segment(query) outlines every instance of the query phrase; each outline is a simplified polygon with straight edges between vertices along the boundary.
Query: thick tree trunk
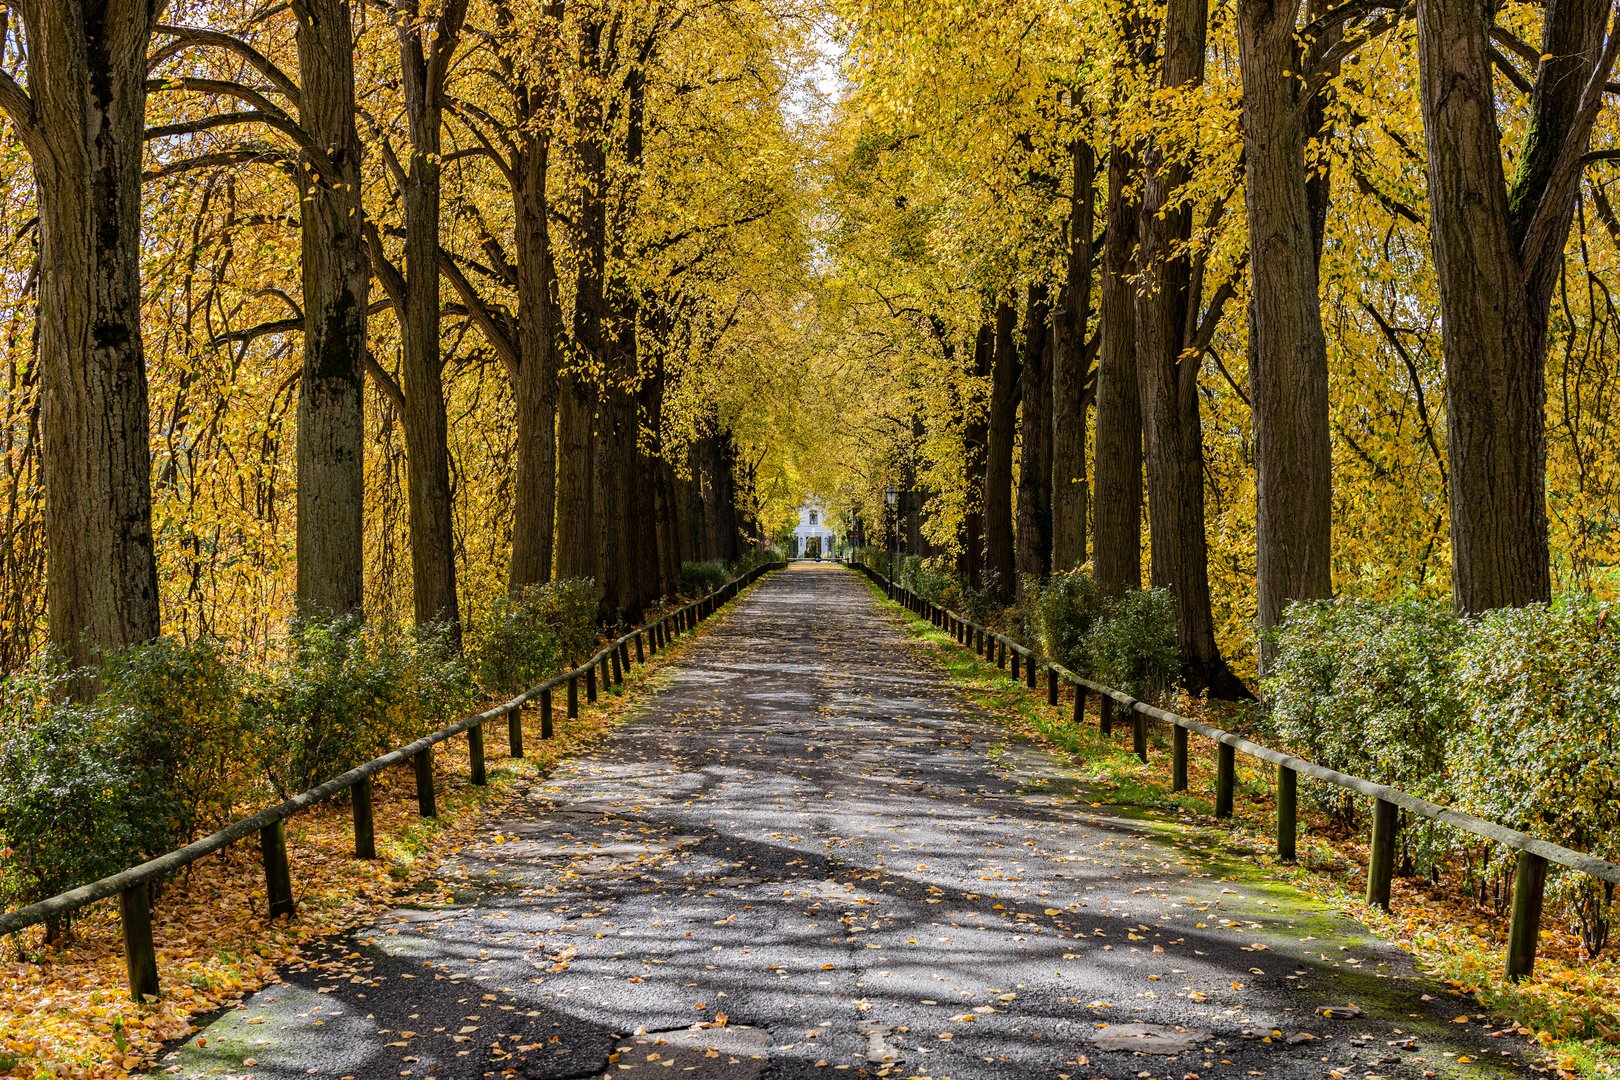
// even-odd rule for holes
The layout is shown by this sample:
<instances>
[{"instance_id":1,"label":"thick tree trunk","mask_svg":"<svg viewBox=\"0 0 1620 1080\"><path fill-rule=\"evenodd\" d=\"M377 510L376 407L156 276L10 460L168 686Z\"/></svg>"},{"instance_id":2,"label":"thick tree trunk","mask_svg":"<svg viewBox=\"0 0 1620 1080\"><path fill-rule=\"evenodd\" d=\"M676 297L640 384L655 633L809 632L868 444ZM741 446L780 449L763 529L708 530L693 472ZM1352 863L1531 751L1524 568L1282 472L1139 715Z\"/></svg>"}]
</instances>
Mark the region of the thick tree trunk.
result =
<instances>
[{"instance_id":1,"label":"thick tree trunk","mask_svg":"<svg viewBox=\"0 0 1620 1080\"><path fill-rule=\"evenodd\" d=\"M1020 429L1021 455L1017 499L1017 566L1020 590L1027 583L1038 584L1050 575L1052 524L1052 387L1051 308L1045 284L1033 284L1028 288L1023 331L1023 362L1020 377Z\"/></svg>"},{"instance_id":2,"label":"thick tree trunk","mask_svg":"<svg viewBox=\"0 0 1620 1080\"><path fill-rule=\"evenodd\" d=\"M1066 279L1054 320L1054 350L1052 380L1052 569L1059 571L1071 571L1086 562L1089 491L1086 452L1087 408L1090 358L1085 337L1091 304L1096 156L1090 144L1078 139L1071 147L1072 184Z\"/></svg>"},{"instance_id":3,"label":"thick tree trunk","mask_svg":"<svg viewBox=\"0 0 1620 1080\"><path fill-rule=\"evenodd\" d=\"M1295 43L1298 0L1239 0L1238 28L1243 85L1243 123L1252 300L1250 391L1253 409L1257 482L1257 577L1261 671L1268 669L1272 651L1267 637L1290 601L1331 596L1331 457L1326 346L1320 318L1315 230L1307 186L1305 118L1300 99L1299 58Z\"/></svg>"},{"instance_id":4,"label":"thick tree trunk","mask_svg":"<svg viewBox=\"0 0 1620 1080\"><path fill-rule=\"evenodd\" d=\"M140 319L140 171L143 142L147 44L163 4L157 0L58 0L26 5L31 103L8 78L3 102L32 158L39 203L40 252L37 327L41 381L42 469L44 478L48 621L51 640L74 666L95 665L102 653L158 636L160 617L151 514L148 400Z\"/></svg>"},{"instance_id":5,"label":"thick tree trunk","mask_svg":"<svg viewBox=\"0 0 1620 1080\"><path fill-rule=\"evenodd\" d=\"M1541 61L1531 105L1532 115L1510 190L1504 180L1489 58L1492 10L1460 0L1421 0L1417 10L1421 97L1427 146L1432 238L1440 293L1447 382L1448 448L1454 597L1459 611L1475 612L1548 600L1551 592L1545 482L1545 351L1550 294L1559 271L1579 182L1579 164L1614 56L1602 43L1609 5L1601 0L1554 0L1546 6Z\"/></svg>"},{"instance_id":6,"label":"thick tree trunk","mask_svg":"<svg viewBox=\"0 0 1620 1080\"><path fill-rule=\"evenodd\" d=\"M1012 470L1019 391L1019 359L1015 339L1017 315L1012 305L1004 301L996 306L991 396L988 420L987 450L983 499L985 560L984 589L993 601L1004 604L1011 603L1017 586L1013 531Z\"/></svg>"},{"instance_id":7,"label":"thick tree trunk","mask_svg":"<svg viewBox=\"0 0 1620 1080\"><path fill-rule=\"evenodd\" d=\"M315 145L325 150L336 176L321 176L313 166L300 170L302 275L305 324L303 369L300 383L297 459L298 522L297 547L298 607L305 615L338 615L361 610L363 583L364 425L362 393L370 272L361 199L361 147L356 128L351 20L348 0L303 0L295 6L301 90L298 121Z\"/></svg>"},{"instance_id":8,"label":"thick tree trunk","mask_svg":"<svg viewBox=\"0 0 1620 1080\"><path fill-rule=\"evenodd\" d=\"M558 342L561 332L558 279L551 246L547 187L550 159L550 139L542 120L550 93L533 86L514 87L514 112L525 120L514 162L512 190L518 263L518 330L519 366L514 387L516 414L516 462L512 557L509 573L509 590L515 594L527 586L549 581L552 577L557 493ZM547 18L560 19L560 4L548 5Z\"/></svg>"},{"instance_id":9,"label":"thick tree trunk","mask_svg":"<svg viewBox=\"0 0 1620 1080\"><path fill-rule=\"evenodd\" d=\"M440 17L425 24L416 16L415 5L406 1L396 7L396 23L412 152L403 190L405 238L405 303L400 319L402 343L401 367L408 474L408 501L416 624L446 624L454 647L459 649L460 631L447 425L440 350L440 295L441 155L444 81L461 32L466 0L451 0ZM423 36L426 29L433 31L424 47Z\"/></svg>"},{"instance_id":10,"label":"thick tree trunk","mask_svg":"<svg viewBox=\"0 0 1620 1080\"><path fill-rule=\"evenodd\" d=\"M1141 588L1142 502L1143 451L1135 324L1135 273L1140 207L1134 188L1139 162L1133 146L1118 143L1111 148L1099 312L1100 354L1097 379L1096 460L1096 492L1093 576L1109 593Z\"/></svg>"},{"instance_id":11,"label":"thick tree trunk","mask_svg":"<svg viewBox=\"0 0 1620 1080\"><path fill-rule=\"evenodd\" d=\"M1147 465L1154 584L1169 588L1174 596L1183 680L1189 691L1223 697L1247 696L1247 691L1226 666L1216 645L1209 587L1204 512L1202 439L1197 380L1201 356L1182 356L1190 344L1198 298L1192 295L1187 245L1192 230L1191 207L1174 203L1176 191L1188 178L1191 164L1149 147L1140 220L1141 281L1137 304L1139 379ZM1171 90L1202 81L1207 27L1207 0L1170 0L1165 19L1161 85Z\"/></svg>"},{"instance_id":12,"label":"thick tree trunk","mask_svg":"<svg viewBox=\"0 0 1620 1080\"><path fill-rule=\"evenodd\" d=\"M571 373L565 378L561 396L558 425L559 462L557 508L557 576L568 579L594 579L598 573L597 544L593 471L593 394L581 373Z\"/></svg>"},{"instance_id":13,"label":"thick tree trunk","mask_svg":"<svg viewBox=\"0 0 1620 1080\"><path fill-rule=\"evenodd\" d=\"M975 397L968 407L968 414L963 431L963 464L967 503L963 517L958 575L972 592L977 593L983 588L984 546L984 505L988 428L986 407ZM976 334L973 353L973 375L976 383L983 383L991 377L996 332L991 324L983 324Z\"/></svg>"}]
</instances>

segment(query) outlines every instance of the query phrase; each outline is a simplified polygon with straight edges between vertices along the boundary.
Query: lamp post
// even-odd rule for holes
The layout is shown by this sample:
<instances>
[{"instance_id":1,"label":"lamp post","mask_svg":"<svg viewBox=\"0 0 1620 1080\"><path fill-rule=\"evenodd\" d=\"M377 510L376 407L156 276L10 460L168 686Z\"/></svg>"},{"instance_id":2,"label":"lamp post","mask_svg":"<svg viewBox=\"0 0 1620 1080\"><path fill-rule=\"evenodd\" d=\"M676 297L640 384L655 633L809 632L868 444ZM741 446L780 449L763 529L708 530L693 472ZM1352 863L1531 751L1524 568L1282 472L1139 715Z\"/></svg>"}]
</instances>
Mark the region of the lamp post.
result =
<instances>
[{"instance_id":1,"label":"lamp post","mask_svg":"<svg viewBox=\"0 0 1620 1080\"><path fill-rule=\"evenodd\" d=\"M886 488L885 495L885 503L888 510L892 525L892 533L889 548L889 595L892 600L895 590L894 580L895 568L895 556L899 538L899 527L898 508L899 491L895 486L891 485Z\"/></svg>"}]
</instances>

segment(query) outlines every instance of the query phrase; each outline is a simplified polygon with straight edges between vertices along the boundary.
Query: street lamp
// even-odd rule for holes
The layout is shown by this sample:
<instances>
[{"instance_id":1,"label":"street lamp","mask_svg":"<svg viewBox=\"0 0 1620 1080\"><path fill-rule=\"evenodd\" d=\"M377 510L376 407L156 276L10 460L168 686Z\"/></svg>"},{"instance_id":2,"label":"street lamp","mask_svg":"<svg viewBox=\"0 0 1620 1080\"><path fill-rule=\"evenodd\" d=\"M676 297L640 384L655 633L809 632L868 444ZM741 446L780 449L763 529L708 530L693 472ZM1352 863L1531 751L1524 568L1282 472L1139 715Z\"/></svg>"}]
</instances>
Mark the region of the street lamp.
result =
<instances>
[{"instance_id":1,"label":"street lamp","mask_svg":"<svg viewBox=\"0 0 1620 1080\"><path fill-rule=\"evenodd\" d=\"M899 497L900 493L895 486L891 485L886 488L885 499L892 525L892 535L889 547L889 588L891 600L894 595L895 556L900 534L898 508Z\"/></svg>"}]
</instances>

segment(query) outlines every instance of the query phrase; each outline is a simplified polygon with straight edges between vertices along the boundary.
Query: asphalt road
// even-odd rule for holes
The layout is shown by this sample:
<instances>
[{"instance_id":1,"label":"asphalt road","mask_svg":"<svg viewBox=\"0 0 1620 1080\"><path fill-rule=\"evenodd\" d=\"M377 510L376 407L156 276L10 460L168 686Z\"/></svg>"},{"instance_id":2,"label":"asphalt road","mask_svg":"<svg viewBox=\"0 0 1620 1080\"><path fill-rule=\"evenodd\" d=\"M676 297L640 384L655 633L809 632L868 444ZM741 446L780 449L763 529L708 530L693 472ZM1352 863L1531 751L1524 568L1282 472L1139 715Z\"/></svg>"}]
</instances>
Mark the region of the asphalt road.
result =
<instances>
[{"instance_id":1,"label":"asphalt road","mask_svg":"<svg viewBox=\"0 0 1620 1080\"><path fill-rule=\"evenodd\" d=\"M1045 784L1068 767L967 706L929 656L856 574L825 564L777 572L717 618L615 735L515 797L439 875L457 899L398 908L327 947L172 1050L159 1069L184 1076L411 1078L659 1076L1154 1077L1307 1077L1343 1080L1522 1073L1521 1044L1414 969L1408 957L1289 887L1211 853L1202 826L1121 814ZM1317 1011L1353 1005L1360 1015L1340 1019Z\"/></svg>"}]
</instances>

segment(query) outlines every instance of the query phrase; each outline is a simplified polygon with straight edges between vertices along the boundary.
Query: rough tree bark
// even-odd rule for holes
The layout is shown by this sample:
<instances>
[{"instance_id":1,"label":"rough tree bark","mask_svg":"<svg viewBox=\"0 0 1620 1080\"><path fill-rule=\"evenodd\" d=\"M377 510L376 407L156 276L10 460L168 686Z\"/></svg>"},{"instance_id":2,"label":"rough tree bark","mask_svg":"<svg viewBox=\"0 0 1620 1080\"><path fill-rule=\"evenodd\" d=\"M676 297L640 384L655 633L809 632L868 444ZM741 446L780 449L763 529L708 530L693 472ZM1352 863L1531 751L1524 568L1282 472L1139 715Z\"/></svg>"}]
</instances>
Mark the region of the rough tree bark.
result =
<instances>
[{"instance_id":1,"label":"rough tree bark","mask_svg":"<svg viewBox=\"0 0 1620 1080\"><path fill-rule=\"evenodd\" d=\"M1089 501L1086 436L1090 357L1085 335L1091 306L1096 155L1089 143L1077 139L1071 146L1072 183L1066 276L1054 321L1054 350L1052 380L1052 569L1059 571L1071 571L1086 562Z\"/></svg>"},{"instance_id":2,"label":"rough tree bark","mask_svg":"<svg viewBox=\"0 0 1620 1080\"><path fill-rule=\"evenodd\" d=\"M983 506L987 452L988 425L985 407L976 399L968 404L968 414L963 431L963 464L967 503L963 516L958 574L975 594L983 588L984 546L984 523ZM982 324L976 334L973 351L973 376L981 383L990 378L995 345L995 330L991 324Z\"/></svg>"},{"instance_id":3,"label":"rough tree bark","mask_svg":"<svg viewBox=\"0 0 1620 1080\"><path fill-rule=\"evenodd\" d=\"M996 305L991 396L988 419L987 449L983 498L985 564L984 589L993 602L1010 604L1015 594L1016 576L1013 529L1012 470L1019 385L1019 360L1015 338L1017 312L1009 302L1001 301Z\"/></svg>"},{"instance_id":4,"label":"rough tree bark","mask_svg":"<svg viewBox=\"0 0 1620 1080\"><path fill-rule=\"evenodd\" d=\"M298 121L315 146L323 149L331 167L328 175L311 160L301 171L301 253L305 332L298 412L297 479L297 597L301 614L336 615L360 611L363 586L363 380L370 273L361 190L361 147L356 127L351 20L348 0L298 0L293 5L301 84Z\"/></svg>"},{"instance_id":5,"label":"rough tree bark","mask_svg":"<svg viewBox=\"0 0 1620 1080\"><path fill-rule=\"evenodd\" d=\"M1580 179L1581 162L1615 58L1617 34L1604 35L1610 7L1606 0L1549 0L1527 131L1511 184L1505 180L1493 92L1490 38L1495 9L1465 0L1420 0L1417 7L1421 100L1427 148L1432 240L1440 292L1447 387L1449 485L1454 598L1459 611L1475 612L1548 600L1551 592L1545 481L1545 356L1550 297L1559 273Z\"/></svg>"},{"instance_id":6,"label":"rough tree bark","mask_svg":"<svg viewBox=\"0 0 1620 1080\"><path fill-rule=\"evenodd\" d=\"M1021 453L1017 500L1017 567L1020 591L1026 583L1038 584L1050 575L1052 528L1052 365L1051 332L1052 310L1046 285L1032 283L1027 290L1023 332L1023 362L1020 374L1020 431Z\"/></svg>"},{"instance_id":7,"label":"rough tree bark","mask_svg":"<svg viewBox=\"0 0 1620 1080\"><path fill-rule=\"evenodd\" d=\"M517 293L519 365L514 384L517 441L512 554L508 583L511 592L552 579L556 502L558 378L558 345L561 329L557 272L551 247L547 186L550 162L550 133L545 124L555 89L548 77L538 82L528 78L512 80L513 111L519 127L511 169L518 279ZM563 3L545 4L541 17L554 27L561 23ZM508 25L512 22L504 1L499 8Z\"/></svg>"},{"instance_id":8,"label":"rough tree bark","mask_svg":"<svg viewBox=\"0 0 1620 1080\"><path fill-rule=\"evenodd\" d=\"M403 194L405 271L399 318L402 344L401 380L405 398L404 419L415 620L418 625L446 624L453 647L459 649L460 633L447 424L440 347L441 303L440 298L441 154L446 81L466 16L467 0L448 0L436 17L423 20L415 0L396 0L394 12L411 149L409 162L400 179Z\"/></svg>"},{"instance_id":9,"label":"rough tree bark","mask_svg":"<svg viewBox=\"0 0 1620 1080\"><path fill-rule=\"evenodd\" d=\"M1202 440L1197 381L1202 349L1195 347L1198 297L1193 295L1187 246L1192 230L1191 207L1175 203L1173 196L1190 174L1190 163L1151 145L1147 149L1139 230L1141 281L1137 301L1138 373L1146 453L1154 583L1169 588L1174 596L1183 683L1194 693L1206 691L1217 697L1244 697L1249 693L1228 668L1215 642L1208 575L1204 512ZM1165 91L1181 90L1202 82L1207 30L1207 0L1170 0L1165 14L1160 82Z\"/></svg>"},{"instance_id":10,"label":"rough tree bark","mask_svg":"<svg viewBox=\"0 0 1620 1080\"><path fill-rule=\"evenodd\" d=\"M1318 292L1316 230L1306 176L1306 135L1296 34L1299 0L1240 0L1237 13L1243 92L1242 105L1251 283L1250 391L1254 426L1257 493L1257 578L1261 672L1268 670L1272 658L1268 635L1290 601L1331 596L1332 501L1327 359Z\"/></svg>"},{"instance_id":11,"label":"rough tree bark","mask_svg":"<svg viewBox=\"0 0 1620 1080\"><path fill-rule=\"evenodd\" d=\"M1095 487L1093 577L1108 592L1116 595L1141 586L1143 467L1142 430L1137 366L1135 320L1135 277L1140 208L1136 185L1140 164L1138 147L1134 143L1116 142L1110 148L1105 232L1100 286L1099 323L1100 346L1096 392Z\"/></svg>"},{"instance_id":12,"label":"rough tree bark","mask_svg":"<svg viewBox=\"0 0 1620 1080\"><path fill-rule=\"evenodd\" d=\"M56 0L22 6L29 51L26 90L8 75L0 75L0 101L32 161L39 207L38 341L47 558L47 605L50 639L74 666L95 665L102 653L158 636L160 620L151 514L148 400L140 319L140 170L144 133L147 49L163 0Z\"/></svg>"}]
</instances>

